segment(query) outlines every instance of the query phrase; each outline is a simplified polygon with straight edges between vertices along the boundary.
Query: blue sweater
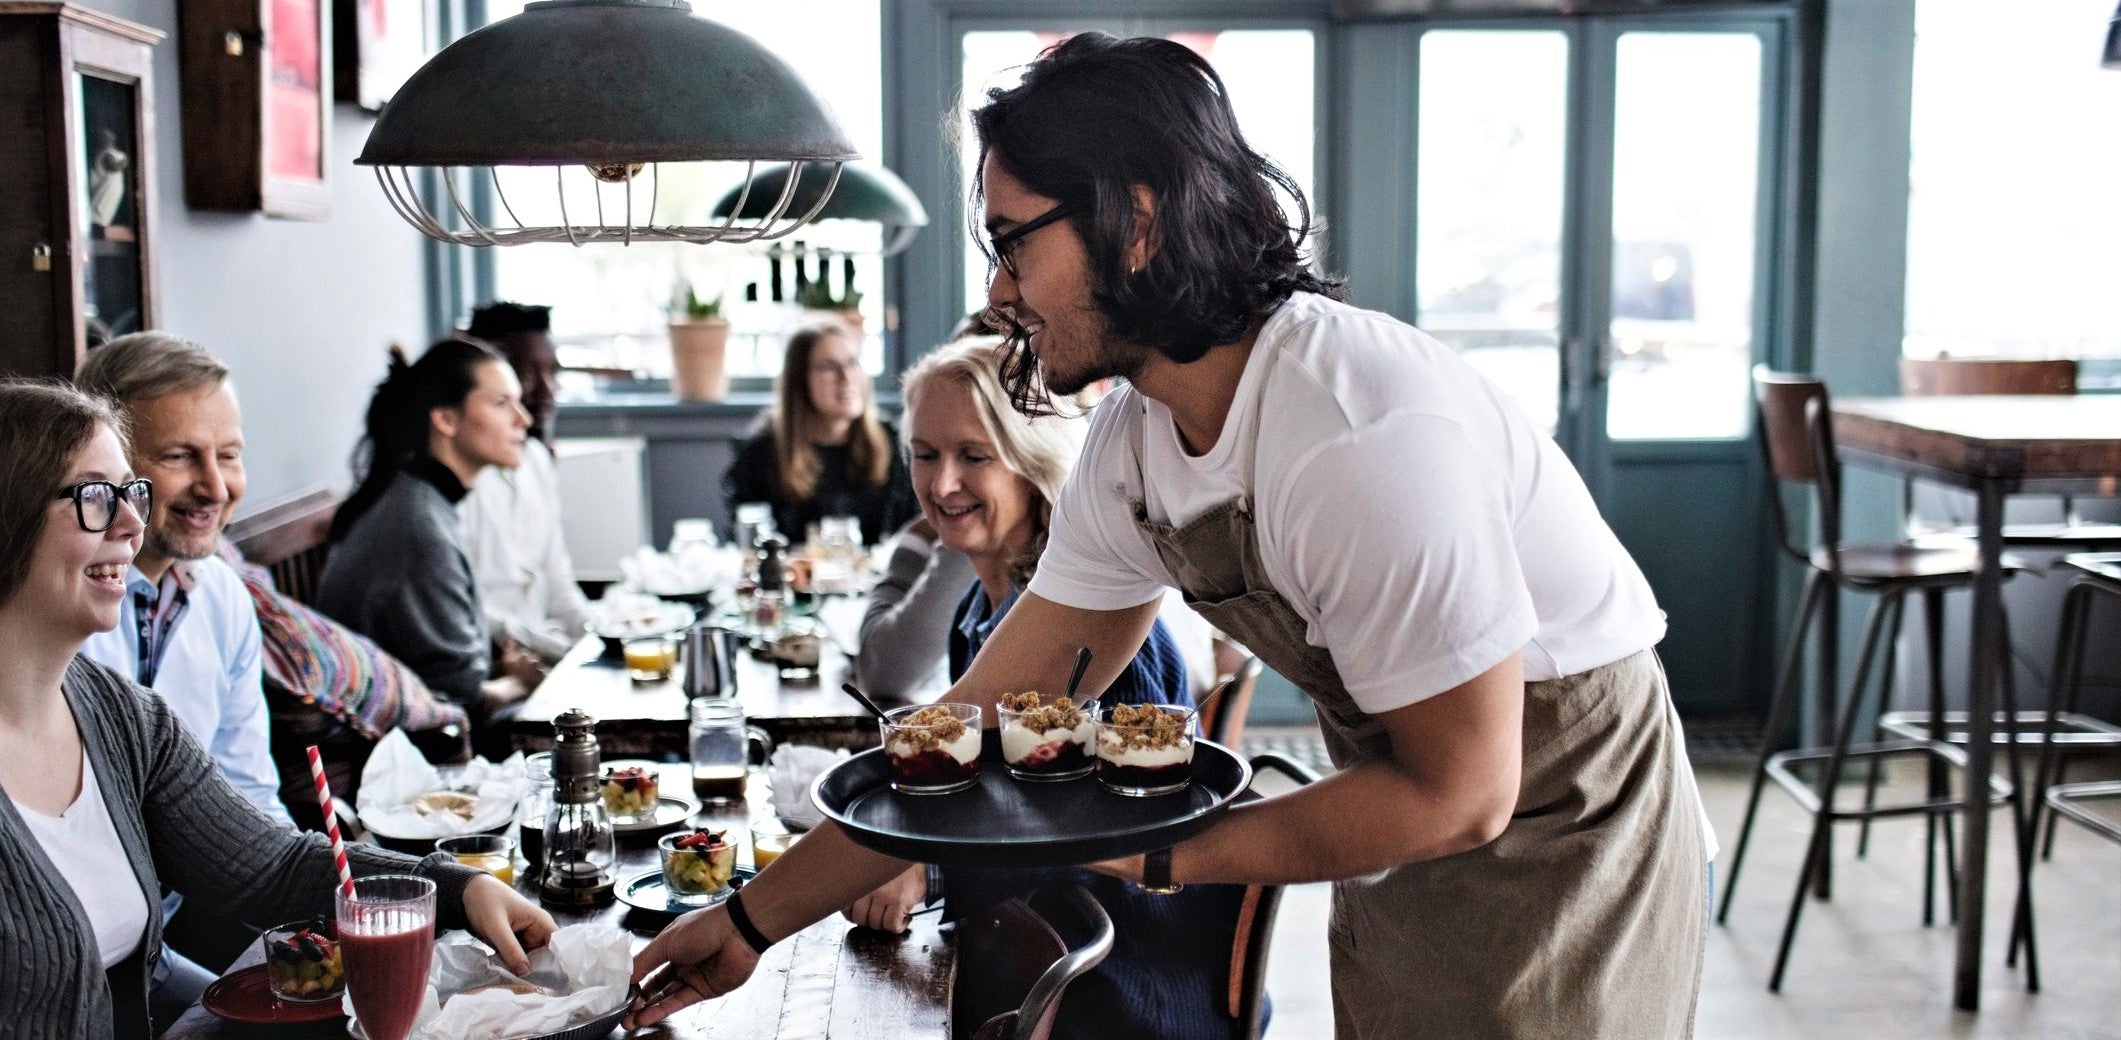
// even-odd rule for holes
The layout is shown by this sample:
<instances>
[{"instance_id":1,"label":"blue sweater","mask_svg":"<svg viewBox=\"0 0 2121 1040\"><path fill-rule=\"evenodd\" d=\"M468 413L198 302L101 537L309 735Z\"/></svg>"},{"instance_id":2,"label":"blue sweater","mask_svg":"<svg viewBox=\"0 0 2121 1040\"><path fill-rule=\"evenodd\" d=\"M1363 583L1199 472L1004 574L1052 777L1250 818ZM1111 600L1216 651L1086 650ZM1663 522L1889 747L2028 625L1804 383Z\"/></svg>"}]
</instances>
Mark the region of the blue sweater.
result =
<instances>
[{"instance_id":1,"label":"blue sweater","mask_svg":"<svg viewBox=\"0 0 2121 1040\"><path fill-rule=\"evenodd\" d=\"M1055 1040L1228 1040L1241 1035L1240 1024L1227 1013L1227 984L1242 885L1190 885L1174 896L1149 895L1118 879L1076 868L996 870L952 867L941 872L946 920L967 916L982 907L1046 887L1080 883L1104 908L1115 925L1114 948L1101 965L1069 985L1054 1026ZM1144 645L1098 703L1192 703L1183 661L1170 632L1159 620ZM950 635L949 664L952 681L960 677L1019 595L1015 590L990 615L983 590L976 581L959 605Z\"/></svg>"}]
</instances>

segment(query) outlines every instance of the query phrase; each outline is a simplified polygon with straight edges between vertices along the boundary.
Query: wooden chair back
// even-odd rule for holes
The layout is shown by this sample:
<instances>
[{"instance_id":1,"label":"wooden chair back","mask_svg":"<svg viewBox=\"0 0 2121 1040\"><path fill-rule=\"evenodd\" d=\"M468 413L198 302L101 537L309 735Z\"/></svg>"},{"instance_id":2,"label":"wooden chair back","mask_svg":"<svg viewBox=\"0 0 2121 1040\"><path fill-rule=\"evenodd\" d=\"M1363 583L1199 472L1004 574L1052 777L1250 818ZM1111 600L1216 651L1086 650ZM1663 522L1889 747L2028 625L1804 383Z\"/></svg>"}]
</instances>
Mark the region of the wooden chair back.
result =
<instances>
[{"instance_id":1,"label":"wooden chair back","mask_svg":"<svg viewBox=\"0 0 2121 1040\"><path fill-rule=\"evenodd\" d=\"M1833 444L1830 397L1825 383L1816 377L1778 372L1758 365L1753 372L1758 433L1767 474L1768 498L1776 536L1784 552L1803 563L1811 557L1798 543L1782 495L1782 482L1807 485L1817 493L1820 527L1818 542L1832 551L1840 536L1839 488L1840 471Z\"/></svg>"},{"instance_id":2,"label":"wooden chair back","mask_svg":"<svg viewBox=\"0 0 2121 1040\"><path fill-rule=\"evenodd\" d=\"M336 493L317 488L230 522L227 535L249 562L265 567L271 573L276 589L304 604L313 603L328 552L329 528L340 499Z\"/></svg>"},{"instance_id":3,"label":"wooden chair back","mask_svg":"<svg viewBox=\"0 0 2121 1040\"><path fill-rule=\"evenodd\" d=\"M2071 359L1958 358L1939 356L1935 358L1903 358L1900 363L1901 391L1906 396L1964 395L2068 395L2077 393L2078 361Z\"/></svg>"},{"instance_id":4,"label":"wooden chair back","mask_svg":"<svg viewBox=\"0 0 2121 1040\"><path fill-rule=\"evenodd\" d=\"M1072 885L1059 889L1040 890L1027 900L1007 900L957 924L959 946L952 1015L959 1036L979 1040L1048 1040L1066 987L1109 955L1115 934L1110 918L1085 889ZM1052 915L1069 933L1088 936L1082 944L1072 948L1045 915Z\"/></svg>"},{"instance_id":5,"label":"wooden chair back","mask_svg":"<svg viewBox=\"0 0 2121 1040\"><path fill-rule=\"evenodd\" d=\"M1265 1033L1267 1004L1266 971L1274 927L1282 895L1281 885L1249 885L1246 889L1234 937L1227 995L1229 1015L1243 1026L1243 1037L1258 1040ZM1255 778L1269 771L1280 773L1300 786L1317 781L1320 775L1302 764L1281 754L1267 753L1252 757Z\"/></svg>"},{"instance_id":6,"label":"wooden chair back","mask_svg":"<svg viewBox=\"0 0 2121 1040\"><path fill-rule=\"evenodd\" d=\"M1264 664L1255 656L1245 651L1239 664L1219 682L1200 720L1203 736L1228 748L1236 748L1241 741L1252 702Z\"/></svg>"}]
</instances>

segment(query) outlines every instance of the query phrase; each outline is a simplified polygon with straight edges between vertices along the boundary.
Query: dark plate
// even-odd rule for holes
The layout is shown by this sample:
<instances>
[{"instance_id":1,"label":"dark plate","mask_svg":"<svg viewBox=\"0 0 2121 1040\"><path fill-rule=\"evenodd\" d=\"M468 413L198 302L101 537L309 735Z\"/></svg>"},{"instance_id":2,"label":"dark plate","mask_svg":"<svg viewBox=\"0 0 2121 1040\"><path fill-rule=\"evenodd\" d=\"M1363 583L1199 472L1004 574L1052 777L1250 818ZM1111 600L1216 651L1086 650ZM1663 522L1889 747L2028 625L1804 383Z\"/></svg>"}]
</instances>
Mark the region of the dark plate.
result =
<instances>
[{"instance_id":1,"label":"dark plate","mask_svg":"<svg viewBox=\"0 0 2121 1040\"><path fill-rule=\"evenodd\" d=\"M1079 865L1168 847L1199 833L1251 782L1250 765L1224 747L1203 739L1195 742L1193 784L1185 791L1157 797L1128 797L1107 792L1092 775L1066 782L1021 782L1011 777L1002 758L998 729L986 729L978 784L961 791L942 795L903 795L888 787L888 765L881 748L862 752L824 772L813 785L811 797L823 813L843 826L857 844L897 857L935 864L989 867L1054 867Z\"/></svg>"},{"instance_id":2,"label":"dark plate","mask_svg":"<svg viewBox=\"0 0 2121 1040\"><path fill-rule=\"evenodd\" d=\"M719 903L727 898L727 893L710 902L695 904L672 904L660 867L620 882L615 888L616 898L621 902L638 910L656 914L675 915ZM758 873L753 867L739 864L736 868L729 893L732 894Z\"/></svg>"},{"instance_id":3,"label":"dark plate","mask_svg":"<svg viewBox=\"0 0 2121 1040\"><path fill-rule=\"evenodd\" d=\"M660 794L654 817L626 822L613 821L613 830L620 835L655 835L683 825L701 810L701 803L691 799Z\"/></svg>"},{"instance_id":4,"label":"dark plate","mask_svg":"<svg viewBox=\"0 0 2121 1040\"><path fill-rule=\"evenodd\" d=\"M259 964L229 973L210 984L202 994L200 1005L215 1016L232 1021L259 1024L288 1024L331 1020L345 1017L340 997L314 1002L285 1002L274 997L269 989L265 965Z\"/></svg>"}]
</instances>

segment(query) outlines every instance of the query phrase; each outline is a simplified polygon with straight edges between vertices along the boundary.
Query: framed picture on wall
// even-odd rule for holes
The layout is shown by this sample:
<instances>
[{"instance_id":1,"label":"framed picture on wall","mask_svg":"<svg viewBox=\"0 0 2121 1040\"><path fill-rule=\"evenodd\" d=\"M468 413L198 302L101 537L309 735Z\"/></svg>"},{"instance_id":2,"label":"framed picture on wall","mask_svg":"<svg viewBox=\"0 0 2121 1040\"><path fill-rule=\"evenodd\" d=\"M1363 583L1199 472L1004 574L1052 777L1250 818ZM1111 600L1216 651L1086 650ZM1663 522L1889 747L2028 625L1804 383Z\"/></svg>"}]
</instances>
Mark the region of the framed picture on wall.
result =
<instances>
[{"instance_id":1,"label":"framed picture on wall","mask_svg":"<svg viewBox=\"0 0 2121 1040\"><path fill-rule=\"evenodd\" d=\"M331 35L328 0L187 0L180 4L181 75L186 199L192 208L248 212L298 219L325 219L329 209L331 86L328 80Z\"/></svg>"},{"instance_id":2,"label":"framed picture on wall","mask_svg":"<svg viewBox=\"0 0 2121 1040\"><path fill-rule=\"evenodd\" d=\"M341 42L335 57L337 99L369 111L379 111L395 92L435 51L435 34L426 0L335 0L337 39Z\"/></svg>"}]
</instances>

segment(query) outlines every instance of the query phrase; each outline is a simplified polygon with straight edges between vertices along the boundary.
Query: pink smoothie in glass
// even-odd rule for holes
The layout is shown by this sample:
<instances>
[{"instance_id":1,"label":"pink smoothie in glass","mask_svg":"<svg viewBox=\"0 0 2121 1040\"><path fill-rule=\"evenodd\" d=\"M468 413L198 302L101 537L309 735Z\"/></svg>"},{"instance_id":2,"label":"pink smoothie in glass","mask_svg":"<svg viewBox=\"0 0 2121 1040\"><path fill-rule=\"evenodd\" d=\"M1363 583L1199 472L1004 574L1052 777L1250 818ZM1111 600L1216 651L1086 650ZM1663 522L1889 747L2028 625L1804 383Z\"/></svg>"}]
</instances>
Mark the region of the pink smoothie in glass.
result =
<instances>
[{"instance_id":1,"label":"pink smoothie in glass","mask_svg":"<svg viewBox=\"0 0 2121 1040\"><path fill-rule=\"evenodd\" d=\"M341 927L340 946L345 968L347 989L358 1018L369 1040L403 1040L411 1032L425 992L434 945L434 929L431 921L409 930L370 935Z\"/></svg>"}]
</instances>

